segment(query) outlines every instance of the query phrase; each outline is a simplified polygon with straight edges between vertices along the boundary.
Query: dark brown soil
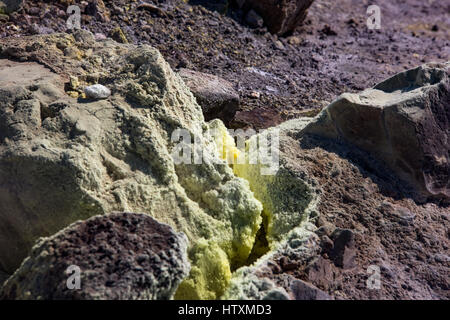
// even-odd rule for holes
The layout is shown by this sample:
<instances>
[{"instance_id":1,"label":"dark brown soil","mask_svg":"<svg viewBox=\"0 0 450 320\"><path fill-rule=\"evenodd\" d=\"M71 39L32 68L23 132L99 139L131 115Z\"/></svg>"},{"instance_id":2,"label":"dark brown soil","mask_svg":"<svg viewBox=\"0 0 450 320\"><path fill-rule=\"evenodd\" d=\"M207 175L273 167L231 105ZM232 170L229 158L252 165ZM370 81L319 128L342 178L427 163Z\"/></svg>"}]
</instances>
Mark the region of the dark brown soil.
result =
<instances>
[{"instance_id":1,"label":"dark brown soil","mask_svg":"<svg viewBox=\"0 0 450 320\"><path fill-rule=\"evenodd\" d=\"M403 1L381 0L375 2L381 9L381 30L368 30L366 9L373 1L340 0L316 0L310 9L305 24L288 37L273 36L264 29L251 29L242 24L242 12L230 9L226 16L200 6L187 4L181 0L145 1L156 5L159 10L139 8L139 2L123 0L103 0L82 7L82 27L108 36L114 28L120 26L130 42L151 44L159 49L174 68L184 67L221 76L232 83L241 95L241 107L230 125L237 127L265 128L302 114L315 114L310 109L320 109L340 94L347 91L359 91L403 70L431 61L447 61L450 56L450 3L446 1L433 1L411 0ZM43 1L29 0L22 10L12 15L7 22L0 22L0 37L49 32L66 30L66 5L74 1Z\"/></svg>"}]
</instances>

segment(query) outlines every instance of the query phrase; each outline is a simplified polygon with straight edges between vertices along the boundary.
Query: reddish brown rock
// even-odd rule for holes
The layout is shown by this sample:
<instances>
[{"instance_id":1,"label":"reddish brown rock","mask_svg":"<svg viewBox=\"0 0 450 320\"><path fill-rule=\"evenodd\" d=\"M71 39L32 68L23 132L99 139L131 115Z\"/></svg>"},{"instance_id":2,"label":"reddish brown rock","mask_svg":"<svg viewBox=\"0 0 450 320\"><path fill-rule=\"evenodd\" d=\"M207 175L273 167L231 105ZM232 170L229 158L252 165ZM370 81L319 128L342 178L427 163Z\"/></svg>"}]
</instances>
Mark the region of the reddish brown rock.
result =
<instances>
[{"instance_id":1,"label":"reddish brown rock","mask_svg":"<svg viewBox=\"0 0 450 320\"><path fill-rule=\"evenodd\" d=\"M93 217L85 221L76 222L49 238L43 238L37 242L30 255L21 266L4 284L0 294L0 299L49 299L53 300L130 299L170 299L181 281L189 273L189 264L186 253L187 239L184 234L174 232L170 226L160 223L146 214L126 213L115 213L109 215ZM77 287L75 278L69 278L76 275L75 268L79 268L79 286ZM69 288L68 283L74 286Z\"/></svg>"}]
</instances>

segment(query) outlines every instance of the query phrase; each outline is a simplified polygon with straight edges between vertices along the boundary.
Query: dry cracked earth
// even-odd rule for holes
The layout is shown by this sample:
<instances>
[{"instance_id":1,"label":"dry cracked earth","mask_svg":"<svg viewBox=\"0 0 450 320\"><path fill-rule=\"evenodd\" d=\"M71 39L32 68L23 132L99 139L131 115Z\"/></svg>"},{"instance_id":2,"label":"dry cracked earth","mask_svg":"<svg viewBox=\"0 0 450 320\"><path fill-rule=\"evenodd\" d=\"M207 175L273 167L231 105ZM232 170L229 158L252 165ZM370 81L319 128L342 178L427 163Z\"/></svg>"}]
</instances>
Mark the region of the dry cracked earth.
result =
<instances>
[{"instance_id":1,"label":"dry cracked earth","mask_svg":"<svg viewBox=\"0 0 450 320\"><path fill-rule=\"evenodd\" d=\"M76 1L26 1L18 11L0 15L0 191L0 284L6 281L0 293L0 299L151 299L425 299L450 299L450 66L450 5L449 1L314 0L303 23L282 35L273 34L265 24L248 18L248 12L232 1L197 1L165 0L140 2L123 0L81 1L81 26L88 34L67 30L67 7ZM195 132L213 124L207 121L219 117L229 129L280 129L281 172L272 181L253 177L251 169L234 167L191 169L174 165L165 157L172 147L168 139L175 124ZM60 271L67 267L64 257L73 264L73 255L87 257L84 268L91 270L92 286L76 295L51 283L65 280L52 274L52 264ZM40 178L55 177L46 170L66 175L74 182L67 186L45 188L49 196L68 197L67 201L41 200L43 192L34 192ZM81 87L99 82L112 89L111 97L96 103L86 99ZM370 30L366 24L368 5L377 4L381 9L381 30ZM1 248L17 237L18 256ZM374 268L380 271L380 287L369 287ZM39 208L41 201L46 209L61 205L67 217ZM43 223L31 231L17 226L26 221ZM138 50L147 44L161 53L151 51L144 57ZM251 242L244 254L235 241ZM118 212L145 212L157 220L139 215ZM97 215L116 212L110 221ZM12 76L12 67L24 73ZM145 235L154 231L156 242ZM95 110L83 114L86 105ZM227 3L225 11L216 3ZM101 132L92 129L92 120ZM12 218L9 210L21 218ZM270 234L281 229L282 235Z\"/></svg>"}]
</instances>

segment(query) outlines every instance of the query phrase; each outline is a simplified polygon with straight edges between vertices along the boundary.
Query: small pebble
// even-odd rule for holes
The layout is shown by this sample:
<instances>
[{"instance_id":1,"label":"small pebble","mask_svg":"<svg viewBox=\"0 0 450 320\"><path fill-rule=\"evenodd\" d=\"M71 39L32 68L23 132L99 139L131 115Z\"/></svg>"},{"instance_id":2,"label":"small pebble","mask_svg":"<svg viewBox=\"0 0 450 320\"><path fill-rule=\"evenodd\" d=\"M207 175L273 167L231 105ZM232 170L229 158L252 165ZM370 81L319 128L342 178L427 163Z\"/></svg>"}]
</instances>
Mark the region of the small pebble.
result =
<instances>
[{"instance_id":1,"label":"small pebble","mask_svg":"<svg viewBox=\"0 0 450 320\"><path fill-rule=\"evenodd\" d=\"M103 99L107 98L111 95L111 91L106 87L100 84L97 84L86 87L84 90L85 95L86 93L87 98L94 99Z\"/></svg>"},{"instance_id":2,"label":"small pebble","mask_svg":"<svg viewBox=\"0 0 450 320\"><path fill-rule=\"evenodd\" d=\"M251 91L253 92L250 92L249 96L254 99L259 99L261 95L260 92L256 91Z\"/></svg>"}]
</instances>

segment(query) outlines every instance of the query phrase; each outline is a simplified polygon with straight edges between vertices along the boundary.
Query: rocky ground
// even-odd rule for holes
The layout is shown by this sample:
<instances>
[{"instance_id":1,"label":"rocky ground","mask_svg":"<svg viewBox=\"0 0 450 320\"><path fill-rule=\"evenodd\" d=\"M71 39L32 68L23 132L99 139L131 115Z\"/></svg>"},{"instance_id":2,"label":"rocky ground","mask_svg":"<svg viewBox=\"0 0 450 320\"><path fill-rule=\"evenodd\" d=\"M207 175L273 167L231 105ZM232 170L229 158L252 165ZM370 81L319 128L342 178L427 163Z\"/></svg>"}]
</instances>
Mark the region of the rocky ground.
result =
<instances>
[{"instance_id":1,"label":"rocky ground","mask_svg":"<svg viewBox=\"0 0 450 320\"><path fill-rule=\"evenodd\" d=\"M117 211L145 212L187 235L191 272L179 289L175 298L376 299L449 299L450 268L449 177L449 65L431 64L378 85L376 90L360 92L399 72L433 61L446 63L450 56L450 5L444 1L376 1L382 10L381 30L368 30L365 21L368 2L315 0L303 25L283 36L272 35L265 27L252 27L236 5L221 13L187 1L173 0L147 1L155 6L144 6L136 1L112 0L82 2L82 26L96 35L81 32L40 37L25 36L66 31L68 1L25 1L23 8L9 15L0 15L0 259L0 284L18 268L3 289L3 298L34 298L43 295L36 287L52 290L34 282L51 276L53 270L35 268L53 261L62 270L61 256L75 263L81 253L66 249L68 240L90 247L91 230L113 223L98 217L67 227L76 220ZM203 122L201 110L207 119L220 116L228 127L261 129L281 124L281 171L271 181L250 167L206 166L194 167L175 165L168 155L173 145L168 141L172 128L183 127L196 134L208 127L225 129L216 122ZM95 297L89 289L84 298L114 298L110 290L113 274L98 267L97 259L104 260L103 249L82 252L86 268L96 269L101 295ZM206 109L198 95L212 90L219 83L219 96L232 102L219 105L234 112ZM105 100L87 99L82 87L99 82L111 89ZM153 280L132 285L131 296L140 297L140 289L157 298ZM374 266L381 269L381 288L371 290L366 283ZM154 271L153 265L133 263L132 277ZM116 244L121 235L113 227L110 234L100 239L106 247ZM143 217L115 221L121 231L135 228L126 221ZM129 260L138 259L142 248L138 246L127 252ZM202 111L185 85L171 70L178 72L202 105ZM61 231L39 244L29 253L35 239ZM215 158L213 143L204 140L202 146ZM149 48L137 49L133 44L149 44L157 48L163 56ZM188 262L182 261L176 267L187 273ZM109 255L109 264L118 263L118 255ZM55 256L40 253L51 246ZM330 105L342 92L359 93L343 95ZM118 292L127 286L118 282ZM30 290L35 296L20 296ZM188 69L213 75L194 74Z\"/></svg>"},{"instance_id":2,"label":"rocky ground","mask_svg":"<svg viewBox=\"0 0 450 320\"><path fill-rule=\"evenodd\" d=\"M278 253L271 258L265 267L256 271L257 275L269 278L288 290L293 280L300 279L312 284L336 299L449 299L449 289L450 263L448 254L449 250L449 208L435 203L417 204L409 198L409 191L403 187L403 183L392 176L390 171L373 161L369 155L363 152L337 145L333 142L321 142L306 139L303 143L302 153L298 160L322 187L323 194L318 208L320 215L315 224L320 228L315 233L320 237L319 254L309 258L300 258ZM366 282L371 273L369 266L379 266L381 273L381 290L369 290ZM343 230L349 233L348 237L339 237Z\"/></svg>"},{"instance_id":3,"label":"rocky ground","mask_svg":"<svg viewBox=\"0 0 450 320\"><path fill-rule=\"evenodd\" d=\"M324 107L343 92L353 92L369 87L391 75L425 62L448 60L450 55L450 40L449 4L445 1L427 1L415 0L401 1L379 0L375 3L381 7L381 30L369 30L366 25L366 9L372 1L342 1L318 0L314 2L303 25L290 35L279 37L268 33L266 27L253 29L246 26L242 12L230 9L226 15L180 0L146 1L156 6L158 10L139 9L139 2L123 0L105 0L97 5L82 5L82 27L94 32L112 36L116 27L121 27L128 41L132 43L148 43L158 48L173 68L184 67L221 76L232 83L241 96L241 107L229 126L263 128L275 125L283 121ZM24 9L4 19L0 27L0 37L66 31L66 7L74 1L41 1L31 0L26 2Z\"/></svg>"}]
</instances>

